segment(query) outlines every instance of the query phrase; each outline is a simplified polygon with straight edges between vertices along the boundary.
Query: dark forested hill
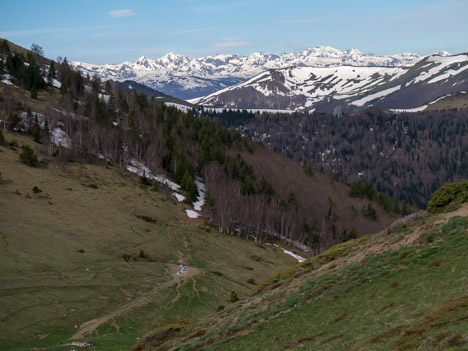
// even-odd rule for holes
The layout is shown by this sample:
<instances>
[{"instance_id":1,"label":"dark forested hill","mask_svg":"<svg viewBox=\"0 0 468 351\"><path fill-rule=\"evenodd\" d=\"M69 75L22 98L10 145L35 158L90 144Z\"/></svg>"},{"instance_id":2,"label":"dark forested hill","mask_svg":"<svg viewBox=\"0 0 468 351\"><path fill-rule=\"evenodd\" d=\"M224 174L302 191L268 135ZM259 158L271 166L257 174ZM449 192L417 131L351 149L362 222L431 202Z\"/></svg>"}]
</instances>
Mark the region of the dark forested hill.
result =
<instances>
[{"instance_id":1,"label":"dark forested hill","mask_svg":"<svg viewBox=\"0 0 468 351\"><path fill-rule=\"evenodd\" d=\"M268 148L300 162L309 161L318 169L348 182L369 181L379 192L385 192L400 199L410 200L423 208L431 195L442 183L468 177L468 110L451 110L396 114L377 109L370 109L360 114L336 116L329 114L256 114L245 112L230 112L210 115L222 123L240 131L254 140L262 143Z\"/></svg>"}]
</instances>

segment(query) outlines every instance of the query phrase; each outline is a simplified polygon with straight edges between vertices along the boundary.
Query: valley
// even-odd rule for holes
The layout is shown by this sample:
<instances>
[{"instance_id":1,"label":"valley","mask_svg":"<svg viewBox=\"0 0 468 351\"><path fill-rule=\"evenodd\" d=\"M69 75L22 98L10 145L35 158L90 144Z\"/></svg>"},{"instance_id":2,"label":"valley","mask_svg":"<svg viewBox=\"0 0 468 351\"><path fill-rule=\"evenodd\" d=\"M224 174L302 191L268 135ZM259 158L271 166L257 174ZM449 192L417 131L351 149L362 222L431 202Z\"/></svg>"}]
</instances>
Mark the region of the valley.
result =
<instances>
[{"instance_id":1,"label":"valley","mask_svg":"<svg viewBox=\"0 0 468 351\"><path fill-rule=\"evenodd\" d=\"M402 54L386 56L320 46L287 54L215 55L195 59L171 53L155 60L144 57L117 65L97 65L46 59L38 46L28 50L2 39L0 43L0 273L0 348L7 350L265 350L366 350L464 350L468 345L466 260L468 217L468 175L467 56L444 53L433 55Z\"/></svg>"}]
</instances>

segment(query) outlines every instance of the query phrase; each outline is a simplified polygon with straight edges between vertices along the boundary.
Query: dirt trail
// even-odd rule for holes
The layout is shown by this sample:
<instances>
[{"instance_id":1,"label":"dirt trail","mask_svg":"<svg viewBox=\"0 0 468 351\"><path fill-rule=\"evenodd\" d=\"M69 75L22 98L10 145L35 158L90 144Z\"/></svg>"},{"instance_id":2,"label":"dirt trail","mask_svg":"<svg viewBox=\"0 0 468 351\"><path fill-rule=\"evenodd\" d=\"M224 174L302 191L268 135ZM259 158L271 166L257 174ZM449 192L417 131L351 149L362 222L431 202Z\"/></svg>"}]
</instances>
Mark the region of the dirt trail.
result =
<instances>
[{"instance_id":1,"label":"dirt trail","mask_svg":"<svg viewBox=\"0 0 468 351\"><path fill-rule=\"evenodd\" d=\"M70 339L79 339L94 333L99 326L111 320L115 323L114 318L127 312L135 308L143 305L149 302L154 295L158 294L162 290L177 284L177 295L163 307L167 310L170 308L178 301L181 296L180 289L183 284L189 282L189 279L193 280L193 286L198 295L198 291L195 287L195 280L193 277L200 273L199 269L194 267L188 266L187 263L191 258L188 241L186 237L183 233L182 236L183 243L185 250L185 255L177 249L180 264L173 263L165 263L170 272L172 279L164 284L158 286L139 297L134 300L125 302L116 307L116 309L100 317L88 321L81 324L79 330ZM184 272L179 268L182 263L185 268ZM126 296L127 300L130 296Z\"/></svg>"},{"instance_id":2,"label":"dirt trail","mask_svg":"<svg viewBox=\"0 0 468 351\"><path fill-rule=\"evenodd\" d=\"M143 305L149 302L153 296L157 294L161 291L175 284L181 284L190 278L196 276L200 272L198 268L186 266L186 271L181 274L176 274L179 270L179 265L174 263L166 263L169 269L172 277L170 281L158 286L132 301L124 302L114 310L100 317L88 321L81 324L79 330L70 339L78 339L83 338L87 335L92 335L99 326L135 308Z\"/></svg>"}]
</instances>

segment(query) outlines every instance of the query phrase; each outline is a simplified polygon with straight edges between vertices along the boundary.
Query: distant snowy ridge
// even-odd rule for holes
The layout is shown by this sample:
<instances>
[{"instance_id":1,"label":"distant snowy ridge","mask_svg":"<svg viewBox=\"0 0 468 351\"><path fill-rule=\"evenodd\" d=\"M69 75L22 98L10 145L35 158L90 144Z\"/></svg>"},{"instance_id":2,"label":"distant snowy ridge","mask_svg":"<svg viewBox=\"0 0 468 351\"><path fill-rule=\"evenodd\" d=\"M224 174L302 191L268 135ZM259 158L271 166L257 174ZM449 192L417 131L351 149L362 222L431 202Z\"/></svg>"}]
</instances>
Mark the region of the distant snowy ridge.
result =
<instances>
[{"instance_id":1,"label":"distant snowy ridge","mask_svg":"<svg viewBox=\"0 0 468 351\"><path fill-rule=\"evenodd\" d=\"M267 70L246 81L200 98L189 100L191 103L203 105L208 109L243 109L250 110L273 109L279 112L286 110L293 111L314 111L331 112L336 109L340 111L377 105L398 110L410 111L415 108L419 109L429 101L433 101L443 96L468 89L468 54L448 56L445 52L444 55L434 55L425 57L412 66L391 67L369 66L303 67L291 67Z\"/></svg>"},{"instance_id":2,"label":"distant snowy ridge","mask_svg":"<svg viewBox=\"0 0 468 351\"><path fill-rule=\"evenodd\" d=\"M278 69L292 66L297 67L333 67L345 65L352 66L381 66L394 67L411 65L420 59L420 55L409 53L386 56L367 54L355 49L341 50L330 47L317 46L301 51L281 54L259 53L254 53L248 56L234 55L218 55L195 58L177 54L169 53L160 58L154 59L142 56L134 62L125 62L118 64L105 64L101 65L78 62L71 62L72 65L91 75L97 75L106 80L110 79L119 81L132 80L173 96L185 99L200 97L242 82L268 69Z\"/></svg>"}]
</instances>

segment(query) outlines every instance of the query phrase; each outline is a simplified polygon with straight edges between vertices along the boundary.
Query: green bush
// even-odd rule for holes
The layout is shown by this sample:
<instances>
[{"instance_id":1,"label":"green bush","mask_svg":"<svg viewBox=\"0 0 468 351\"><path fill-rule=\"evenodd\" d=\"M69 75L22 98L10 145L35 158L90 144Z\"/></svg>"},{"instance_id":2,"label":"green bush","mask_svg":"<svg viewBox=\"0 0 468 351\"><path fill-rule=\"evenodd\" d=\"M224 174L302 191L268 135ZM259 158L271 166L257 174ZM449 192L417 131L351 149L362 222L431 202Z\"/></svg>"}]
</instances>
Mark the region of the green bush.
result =
<instances>
[{"instance_id":1,"label":"green bush","mask_svg":"<svg viewBox=\"0 0 468 351\"><path fill-rule=\"evenodd\" d=\"M250 284L251 284L255 285L256 283L256 282L254 278L250 278L246 281Z\"/></svg>"},{"instance_id":2,"label":"green bush","mask_svg":"<svg viewBox=\"0 0 468 351\"><path fill-rule=\"evenodd\" d=\"M22 147L22 151L19 156L21 162L33 167L37 165L38 159L37 155L34 152L32 148L26 145Z\"/></svg>"},{"instance_id":3,"label":"green bush","mask_svg":"<svg viewBox=\"0 0 468 351\"><path fill-rule=\"evenodd\" d=\"M345 229L341 235L340 238L340 242L342 243L348 241L352 239L357 239L359 235L358 234L357 229L354 227L352 227L348 233L346 229Z\"/></svg>"},{"instance_id":4,"label":"green bush","mask_svg":"<svg viewBox=\"0 0 468 351\"><path fill-rule=\"evenodd\" d=\"M141 182L139 183L145 186L149 186L151 185L151 181L145 176L141 176L143 177L140 177L139 181Z\"/></svg>"},{"instance_id":5,"label":"green bush","mask_svg":"<svg viewBox=\"0 0 468 351\"><path fill-rule=\"evenodd\" d=\"M34 186L32 190L34 194L36 194L42 192L42 190L36 186Z\"/></svg>"},{"instance_id":6,"label":"green bush","mask_svg":"<svg viewBox=\"0 0 468 351\"><path fill-rule=\"evenodd\" d=\"M468 201L468 180L464 180L459 182L453 183L448 183L444 184L441 188L436 191L429 202L427 207L427 211L431 213L438 213L443 211L448 204L453 203L463 203Z\"/></svg>"},{"instance_id":7,"label":"green bush","mask_svg":"<svg viewBox=\"0 0 468 351\"><path fill-rule=\"evenodd\" d=\"M231 302L235 303L236 302L239 300L237 293L234 291L232 291L231 294L231 299L230 297Z\"/></svg>"}]
</instances>

